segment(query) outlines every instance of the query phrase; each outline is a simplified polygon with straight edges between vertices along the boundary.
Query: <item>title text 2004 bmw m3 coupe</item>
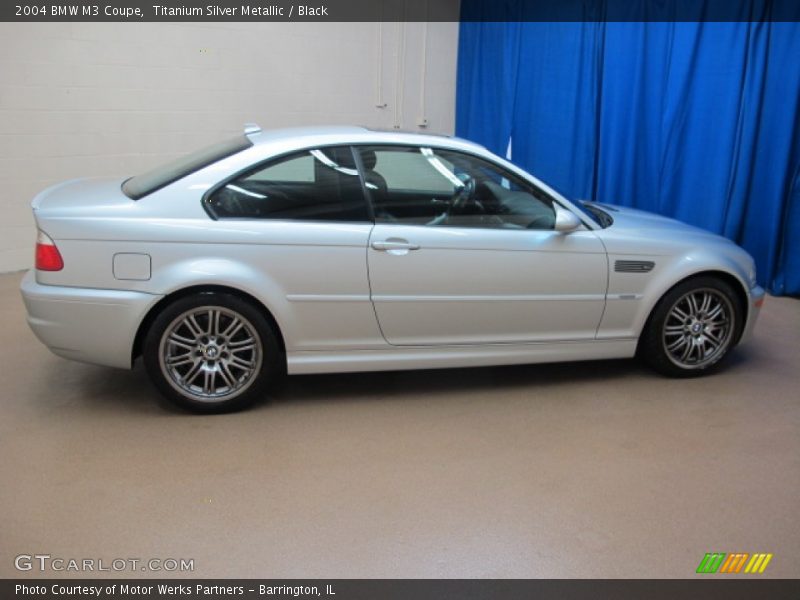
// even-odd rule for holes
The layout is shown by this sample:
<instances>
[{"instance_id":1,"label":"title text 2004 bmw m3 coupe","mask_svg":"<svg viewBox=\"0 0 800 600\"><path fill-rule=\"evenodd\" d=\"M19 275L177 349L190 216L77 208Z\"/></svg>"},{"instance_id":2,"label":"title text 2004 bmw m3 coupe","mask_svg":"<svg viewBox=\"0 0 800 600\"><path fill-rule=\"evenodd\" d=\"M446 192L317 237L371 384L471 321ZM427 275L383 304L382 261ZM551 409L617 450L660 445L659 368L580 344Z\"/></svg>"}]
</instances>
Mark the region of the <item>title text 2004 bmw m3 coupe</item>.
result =
<instances>
[{"instance_id":1,"label":"title text 2004 bmw m3 coupe","mask_svg":"<svg viewBox=\"0 0 800 600\"><path fill-rule=\"evenodd\" d=\"M128 369L139 355L161 393L186 408L209 412L240 408L259 398L283 374L474 366L640 356L659 372L677 377L708 372L751 332L765 293L756 283L754 262L745 251L723 238L676 221L635 210L570 201L530 175L479 146L461 139L343 127L265 131L249 125L244 134L142 175L123 180L72 180L41 192L32 203L37 226L36 266L21 283L30 325L40 340L60 357Z\"/></svg>"}]
</instances>

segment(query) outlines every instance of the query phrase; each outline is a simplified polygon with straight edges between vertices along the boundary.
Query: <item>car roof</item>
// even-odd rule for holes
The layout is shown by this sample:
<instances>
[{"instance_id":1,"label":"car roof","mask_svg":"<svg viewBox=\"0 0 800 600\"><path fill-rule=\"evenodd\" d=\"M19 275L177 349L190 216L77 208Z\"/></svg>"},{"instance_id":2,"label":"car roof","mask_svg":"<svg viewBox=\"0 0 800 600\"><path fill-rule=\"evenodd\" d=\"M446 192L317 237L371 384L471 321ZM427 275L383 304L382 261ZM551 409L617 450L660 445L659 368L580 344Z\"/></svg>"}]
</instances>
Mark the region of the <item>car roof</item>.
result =
<instances>
[{"instance_id":1,"label":"car roof","mask_svg":"<svg viewBox=\"0 0 800 600\"><path fill-rule=\"evenodd\" d=\"M245 133L254 145L271 145L283 142L296 142L306 139L312 144L324 141L331 143L367 143L404 144L440 146L462 149L486 150L483 146L457 137L440 134L412 131L371 129L367 127L347 125L334 125L269 129L262 129L256 124L245 124Z\"/></svg>"}]
</instances>

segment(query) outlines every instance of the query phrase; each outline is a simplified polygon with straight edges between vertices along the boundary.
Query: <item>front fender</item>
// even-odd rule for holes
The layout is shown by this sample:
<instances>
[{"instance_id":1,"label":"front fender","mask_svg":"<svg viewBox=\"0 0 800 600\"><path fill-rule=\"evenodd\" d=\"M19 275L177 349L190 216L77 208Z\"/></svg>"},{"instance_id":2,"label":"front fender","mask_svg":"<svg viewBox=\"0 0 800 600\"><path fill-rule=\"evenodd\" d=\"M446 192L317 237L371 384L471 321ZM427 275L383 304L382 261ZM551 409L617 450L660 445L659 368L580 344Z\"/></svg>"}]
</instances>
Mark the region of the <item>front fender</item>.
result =
<instances>
[{"instance_id":1,"label":"front fender","mask_svg":"<svg viewBox=\"0 0 800 600\"><path fill-rule=\"evenodd\" d=\"M734 257L703 248L697 247L682 254L673 256L647 256L637 255L636 260L654 261L655 265L650 272L619 272L615 270L616 260L632 260L631 254L609 254L609 283L606 307L597 335L597 339L606 339L639 337L651 313L663 296L677 284L691 277L705 273L723 273L733 278L744 296L748 297L750 289L748 270ZM745 302L745 310L750 311L750 303ZM746 313L745 322L750 317Z\"/></svg>"}]
</instances>

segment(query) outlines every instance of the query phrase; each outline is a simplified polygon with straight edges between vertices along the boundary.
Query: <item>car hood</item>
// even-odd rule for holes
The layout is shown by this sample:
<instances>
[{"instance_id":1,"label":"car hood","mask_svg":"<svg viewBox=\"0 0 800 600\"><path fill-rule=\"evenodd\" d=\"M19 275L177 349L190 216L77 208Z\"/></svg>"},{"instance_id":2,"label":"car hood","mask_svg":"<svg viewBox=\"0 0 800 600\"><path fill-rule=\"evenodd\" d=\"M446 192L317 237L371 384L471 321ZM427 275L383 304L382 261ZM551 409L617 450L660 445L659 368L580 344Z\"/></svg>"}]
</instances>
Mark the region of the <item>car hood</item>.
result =
<instances>
[{"instance_id":1,"label":"car hood","mask_svg":"<svg viewBox=\"0 0 800 600\"><path fill-rule=\"evenodd\" d=\"M705 241L715 240L732 243L724 237L707 230L672 218L633 208L601 203L587 203L603 209L612 217L613 223L607 230L622 234L628 234L648 238L654 236L677 239L675 236L695 238L701 238Z\"/></svg>"},{"instance_id":2,"label":"car hood","mask_svg":"<svg viewBox=\"0 0 800 600\"><path fill-rule=\"evenodd\" d=\"M610 253L649 253L653 255L673 254L691 248L700 246L716 248L727 253L741 251L733 242L722 236L692 225L670 218L633 208L589 202L605 210L613 219L613 224L606 228L596 231Z\"/></svg>"},{"instance_id":3,"label":"car hood","mask_svg":"<svg viewBox=\"0 0 800 600\"><path fill-rule=\"evenodd\" d=\"M715 237L720 237L713 233L698 227L690 225L675 219L638 209L603 203L586 203L601 208L610 214L614 221L612 226L621 229L646 229L650 231L655 230L666 232L680 232Z\"/></svg>"}]
</instances>

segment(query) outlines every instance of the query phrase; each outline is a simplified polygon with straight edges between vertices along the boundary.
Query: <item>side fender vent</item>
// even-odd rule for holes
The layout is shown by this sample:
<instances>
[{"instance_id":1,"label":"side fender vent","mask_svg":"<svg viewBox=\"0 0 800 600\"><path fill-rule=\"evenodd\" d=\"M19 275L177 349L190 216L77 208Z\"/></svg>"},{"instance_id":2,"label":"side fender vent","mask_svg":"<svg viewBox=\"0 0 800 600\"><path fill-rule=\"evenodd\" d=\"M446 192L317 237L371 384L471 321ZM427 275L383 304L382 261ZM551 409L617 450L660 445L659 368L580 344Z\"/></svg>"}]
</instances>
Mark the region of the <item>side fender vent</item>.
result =
<instances>
[{"instance_id":1,"label":"side fender vent","mask_svg":"<svg viewBox=\"0 0 800 600\"><path fill-rule=\"evenodd\" d=\"M615 272L626 273L645 273L650 272L656 264L652 261L626 260L616 260L614 267Z\"/></svg>"}]
</instances>

